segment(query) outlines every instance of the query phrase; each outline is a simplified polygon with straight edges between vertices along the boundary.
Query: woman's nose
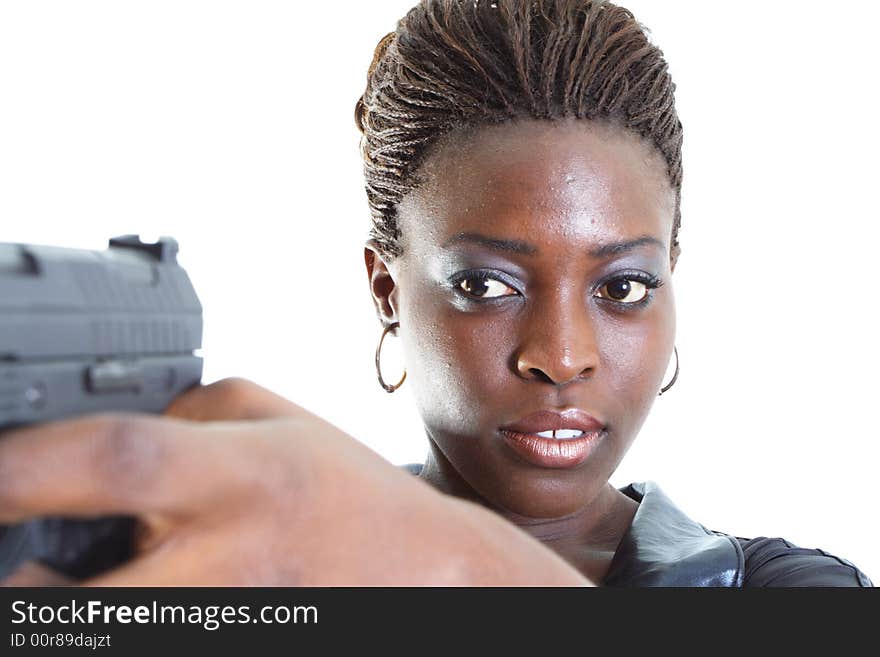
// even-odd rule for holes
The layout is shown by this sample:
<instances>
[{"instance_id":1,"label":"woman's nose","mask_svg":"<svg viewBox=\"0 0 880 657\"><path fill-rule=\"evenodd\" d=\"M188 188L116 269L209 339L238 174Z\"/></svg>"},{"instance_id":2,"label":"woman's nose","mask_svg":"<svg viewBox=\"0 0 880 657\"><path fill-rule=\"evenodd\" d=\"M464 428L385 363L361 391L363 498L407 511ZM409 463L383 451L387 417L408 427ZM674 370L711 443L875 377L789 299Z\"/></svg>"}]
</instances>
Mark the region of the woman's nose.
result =
<instances>
[{"instance_id":1,"label":"woman's nose","mask_svg":"<svg viewBox=\"0 0 880 657\"><path fill-rule=\"evenodd\" d=\"M520 377L561 385L577 379L592 376L599 363L599 350L593 320L583 302L559 302L551 308L547 303L540 308L535 308L523 326L523 337L515 357L515 367Z\"/></svg>"}]
</instances>

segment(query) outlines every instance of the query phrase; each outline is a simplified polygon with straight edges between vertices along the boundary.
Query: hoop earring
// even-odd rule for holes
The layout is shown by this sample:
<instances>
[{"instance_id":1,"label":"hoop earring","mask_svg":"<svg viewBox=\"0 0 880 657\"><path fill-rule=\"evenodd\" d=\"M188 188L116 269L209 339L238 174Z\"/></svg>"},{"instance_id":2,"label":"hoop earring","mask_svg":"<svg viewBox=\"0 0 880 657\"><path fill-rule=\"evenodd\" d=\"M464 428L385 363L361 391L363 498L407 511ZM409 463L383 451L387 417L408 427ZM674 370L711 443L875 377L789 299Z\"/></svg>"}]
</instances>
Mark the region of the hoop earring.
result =
<instances>
[{"instance_id":1,"label":"hoop earring","mask_svg":"<svg viewBox=\"0 0 880 657\"><path fill-rule=\"evenodd\" d=\"M388 385L384 380L381 372L380 357L382 346L385 338L388 333L400 326L399 322L395 322L385 328L377 346L375 357L376 370L379 382L383 389L390 393L394 392L401 387L406 378L406 370L404 370L403 376L396 385Z\"/></svg>"},{"instance_id":2,"label":"hoop earring","mask_svg":"<svg viewBox=\"0 0 880 657\"><path fill-rule=\"evenodd\" d=\"M677 347L674 347L674 353L676 361L676 365L674 375L670 383L661 389L658 395L660 396L669 390L675 383L678 377L679 373L679 359L677 349Z\"/></svg>"}]
</instances>

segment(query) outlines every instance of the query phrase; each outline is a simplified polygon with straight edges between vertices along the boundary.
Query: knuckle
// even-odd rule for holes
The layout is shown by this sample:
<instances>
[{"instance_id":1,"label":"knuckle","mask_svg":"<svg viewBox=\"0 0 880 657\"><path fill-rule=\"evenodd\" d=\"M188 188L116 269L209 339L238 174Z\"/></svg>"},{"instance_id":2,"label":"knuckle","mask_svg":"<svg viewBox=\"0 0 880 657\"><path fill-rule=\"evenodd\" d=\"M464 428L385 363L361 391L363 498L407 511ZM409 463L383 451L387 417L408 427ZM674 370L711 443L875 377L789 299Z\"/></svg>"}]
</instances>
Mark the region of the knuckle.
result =
<instances>
[{"instance_id":1,"label":"knuckle","mask_svg":"<svg viewBox=\"0 0 880 657\"><path fill-rule=\"evenodd\" d=\"M135 492L157 476L166 457L164 445L151 430L151 424L142 419L122 414L103 416L97 419L95 453L95 462L97 473L115 493Z\"/></svg>"}]
</instances>

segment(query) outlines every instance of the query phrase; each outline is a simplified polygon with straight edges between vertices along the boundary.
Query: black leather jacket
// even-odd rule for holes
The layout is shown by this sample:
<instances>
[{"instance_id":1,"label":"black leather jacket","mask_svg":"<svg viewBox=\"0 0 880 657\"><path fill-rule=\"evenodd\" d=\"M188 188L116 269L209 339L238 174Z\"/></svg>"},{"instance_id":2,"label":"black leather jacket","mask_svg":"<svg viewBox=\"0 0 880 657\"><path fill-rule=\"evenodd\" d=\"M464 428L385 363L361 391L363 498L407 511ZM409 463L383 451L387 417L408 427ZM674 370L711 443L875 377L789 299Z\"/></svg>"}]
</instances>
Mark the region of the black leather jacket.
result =
<instances>
[{"instance_id":1,"label":"black leather jacket","mask_svg":"<svg viewBox=\"0 0 880 657\"><path fill-rule=\"evenodd\" d=\"M800 548L781 538L760 537L748 539L710 530L689 518L672 502L654 482L632 483L620 491L640 503L631 525L618 546L602 585L618 587L872 587L872 581L850 562L821 550ZM409 464L402 466L414 474L420 473L421 464Z\"/></svg>"}]
</instances>

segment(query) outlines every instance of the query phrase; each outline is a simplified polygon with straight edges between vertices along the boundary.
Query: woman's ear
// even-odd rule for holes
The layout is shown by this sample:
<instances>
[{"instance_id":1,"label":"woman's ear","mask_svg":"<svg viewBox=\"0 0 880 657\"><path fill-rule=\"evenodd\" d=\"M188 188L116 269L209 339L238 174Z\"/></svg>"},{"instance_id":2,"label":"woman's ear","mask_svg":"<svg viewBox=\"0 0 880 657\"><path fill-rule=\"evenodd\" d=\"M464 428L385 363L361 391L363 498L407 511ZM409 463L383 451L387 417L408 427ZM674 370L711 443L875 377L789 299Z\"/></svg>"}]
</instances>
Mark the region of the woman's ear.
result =
<instances>
[{"instance_id":1,"label":"woman's ear","mask_svg":"<svg viewBox=\"0 0 880 657\"><path fill-rule=\"evenodd\" d=\"M671 252L671 263L670 261L671 272L674 273L681 251L680 246L676 244L672 247Z\"/></svg>"},{"instance_id":2,"label":"woman's ear","mask_svg":"<svg viewBox=\"0 0 880 657\"><path fill-rule=\"evenodd\" d=\"M381 255L381 251L377 244L374 240L370 240L366 243L364 254L370 290L377 312L377 316L385 326L398 321L397 305L398 287L389 268Z\"/></svg>"}]
</instances>

